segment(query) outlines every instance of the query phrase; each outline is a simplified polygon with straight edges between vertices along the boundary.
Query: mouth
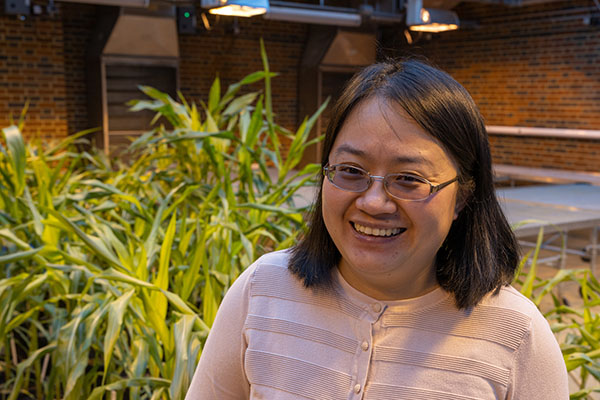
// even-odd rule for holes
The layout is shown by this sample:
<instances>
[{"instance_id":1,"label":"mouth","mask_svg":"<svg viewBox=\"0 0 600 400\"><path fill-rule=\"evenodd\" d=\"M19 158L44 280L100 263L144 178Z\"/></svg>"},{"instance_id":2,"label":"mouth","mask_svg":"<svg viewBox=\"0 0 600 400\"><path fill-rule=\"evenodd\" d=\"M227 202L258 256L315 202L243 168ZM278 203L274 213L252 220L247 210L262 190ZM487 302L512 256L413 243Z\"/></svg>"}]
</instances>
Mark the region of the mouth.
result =
<instances>
[{"instance_id":1,"label":"mouth","mask_svg":"<svg viewBox=\"0 0 600 400\"><path fill-rule=\"evenodd\" d=\"M352 222L351 224L356 231L364 235L376 237L390 237L397 236L406 231L406 228L374 228L361 225L357 223Z\"/></svg>"}]
</instances>

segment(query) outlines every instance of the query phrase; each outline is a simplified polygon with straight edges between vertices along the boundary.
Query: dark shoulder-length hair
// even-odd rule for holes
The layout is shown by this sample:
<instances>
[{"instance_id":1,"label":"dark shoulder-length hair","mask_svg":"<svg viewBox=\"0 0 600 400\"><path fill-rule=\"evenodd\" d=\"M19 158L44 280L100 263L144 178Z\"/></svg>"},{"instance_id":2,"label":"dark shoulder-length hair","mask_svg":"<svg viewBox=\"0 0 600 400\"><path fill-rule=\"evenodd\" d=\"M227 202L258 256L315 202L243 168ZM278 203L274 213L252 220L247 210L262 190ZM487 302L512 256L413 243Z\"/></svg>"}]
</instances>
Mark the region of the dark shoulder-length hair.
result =
<instances>
[{"instance_id":1,"label":"dark shoulder-length hair","mask_svg":"<svg viewBox=\"0 0 600 400\"><path fill-rule=\"evenodd\" d=\"M468 92L448 74L418 60L410 59L401 61L389 61L371 65L354 76L348 84L334 107L324 141L321 165L325 166L337 135L347 117L357 105L366 99L375 96L398 104L427 132L439 141L458 166L459 186L459 199L464 205L436 256L436 278L442 288L453 294L458 308L467 308L475 305L487 294L512 282L518 263L518 244L496 198L494 187L490 149L483 119ZM302 280L307 287L329 286L332 281L332 269L336 267L341 257L326 228L322 215L322 191L323 175L320 174L319 189L310 215L308 231L291 250L289 269Z\"/></svg>"}]
</instances>

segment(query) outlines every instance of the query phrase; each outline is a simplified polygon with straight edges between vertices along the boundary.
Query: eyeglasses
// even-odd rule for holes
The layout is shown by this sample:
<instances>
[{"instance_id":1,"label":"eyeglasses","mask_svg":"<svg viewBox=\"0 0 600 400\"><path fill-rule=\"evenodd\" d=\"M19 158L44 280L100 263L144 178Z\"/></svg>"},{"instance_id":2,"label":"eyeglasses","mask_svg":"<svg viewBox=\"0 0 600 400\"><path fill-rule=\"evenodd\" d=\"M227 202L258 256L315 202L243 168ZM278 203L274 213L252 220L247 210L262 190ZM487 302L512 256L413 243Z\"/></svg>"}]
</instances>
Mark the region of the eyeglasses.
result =
<instances>
[{"instance_id":1,"label":"eyeglasses","mask_svg":"<svg viewBox=\"0 0 600 400\"><path fill-rule=\"evenodd\" d=\"M417 201L424 200L434 193L439 191L445 187L458 180L458 176L446 182L434 186L425 178L415 175L403 173L388 174L384 176L377 176L373 175L359 167L345 164L338 164L334 165L328 165L323 168L323 173L334 186L345 191L361 193L369 189L375 179L383 182L385 190L390 196L400 200Z\"/></svg>"}]
</instances>

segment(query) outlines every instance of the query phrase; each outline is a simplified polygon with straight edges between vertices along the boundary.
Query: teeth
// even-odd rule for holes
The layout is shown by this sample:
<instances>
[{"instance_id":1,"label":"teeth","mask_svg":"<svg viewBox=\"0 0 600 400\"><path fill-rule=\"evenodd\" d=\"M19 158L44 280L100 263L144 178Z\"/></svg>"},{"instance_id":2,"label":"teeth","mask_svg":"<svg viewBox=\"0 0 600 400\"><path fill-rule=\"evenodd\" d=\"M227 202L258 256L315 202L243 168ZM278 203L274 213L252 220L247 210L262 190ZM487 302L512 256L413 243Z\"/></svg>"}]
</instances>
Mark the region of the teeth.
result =
<instances>
[{"instance_id":1,"label":"teeth","mask_svg":"<svg viewBox=\"0 0 600 400\"><path fill-rule=\"evenodd\" d=\"M390 228L386 229L366 227L355 223L354 226L357 231L364 234L374 236L391 236L399 234L404 228Z\"/></svg>"}]
</instances>

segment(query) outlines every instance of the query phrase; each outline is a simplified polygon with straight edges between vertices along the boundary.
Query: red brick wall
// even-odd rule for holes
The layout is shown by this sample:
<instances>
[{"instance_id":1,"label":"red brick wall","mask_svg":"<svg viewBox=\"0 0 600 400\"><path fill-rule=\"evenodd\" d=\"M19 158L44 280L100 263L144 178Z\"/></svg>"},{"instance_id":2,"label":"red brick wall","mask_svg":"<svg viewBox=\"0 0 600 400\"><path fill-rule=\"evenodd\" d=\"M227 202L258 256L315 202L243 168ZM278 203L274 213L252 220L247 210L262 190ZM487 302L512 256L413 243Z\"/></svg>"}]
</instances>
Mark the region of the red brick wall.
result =
<instances>
[{"instance_id":1,"label":"red brick wall","mask_svg":"<svg viewBox=\"0 0 600 400\"><path fill-rule=\"evenodd\" d=\"M29 101L29 110L27 114L26 131L28 135L44 138L65 136L68 132L65 78L65 63L63 43L63 28L60 20L47 17L29 18L22 22L15 16L0 15L0 126L8 125L10 116L18 117L28 99Z\"/></svg>"},{"instance_id":2,"label":"red brick wall","mask_svg":"<svg viewBox=\"0 0 600 400\"><path fill-rule=\"evenodd\" d=\"M600 130L600 26L584 25L583 18L591 13L598 15L599 11L591 0L572 0L525 7L512 7L471 3L464 3L456 9L461 20L475 22L480 26L475 29L462 29L433 36L432 40L419 40L411 47L403 45L400 52L425 54L467 87L478 104L488 125L589 129ZM502 136L491 136L494 161L519 165L600 171L600 140L586 140Z\"/></svg>"}]
</instances>

